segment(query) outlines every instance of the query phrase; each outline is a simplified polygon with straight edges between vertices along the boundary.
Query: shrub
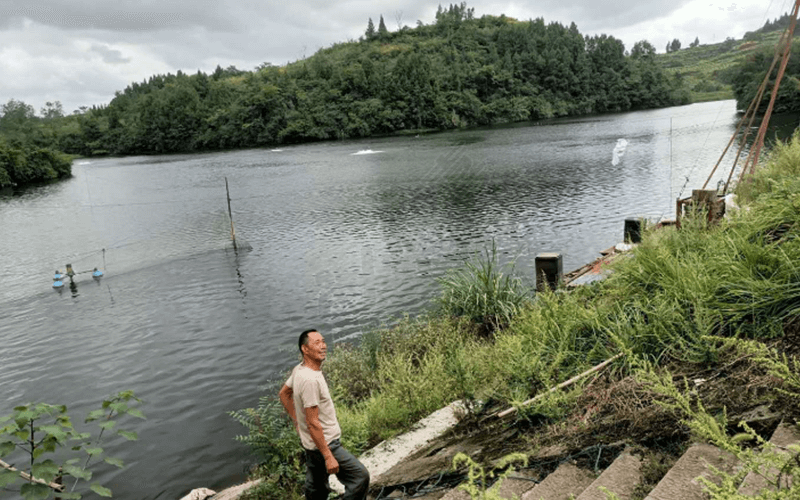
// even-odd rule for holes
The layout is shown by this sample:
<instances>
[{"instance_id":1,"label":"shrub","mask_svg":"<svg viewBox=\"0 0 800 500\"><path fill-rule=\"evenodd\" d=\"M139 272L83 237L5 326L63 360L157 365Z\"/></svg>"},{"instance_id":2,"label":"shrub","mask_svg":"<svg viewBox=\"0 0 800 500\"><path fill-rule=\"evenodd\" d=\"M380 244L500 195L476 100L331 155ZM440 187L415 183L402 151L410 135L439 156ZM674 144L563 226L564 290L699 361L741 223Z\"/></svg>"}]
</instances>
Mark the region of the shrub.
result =
<instances>
[{"instance_id":1,"label":"shrub","mask_svg":"<svg viewBox=\"0 0 800 500\"><path fill-rule=\"evenodd\" d=\"M236 440L248 444L252 452L261 459L261 464L278 476L291 476L299 474L302 451L299 439L290 419L286 415L281 403L270 396L264 396L259 399L259 405L255 408L246 408L228 413L248 430L248 434L235 436Z\"/></svg>"},{"instance_id":2,"label":"shrub","mask_svg":"<svg viewBox=\"0 0 800 500\"><path fill-rule=\"evenodd\" d=\"M446 276L437 280L443 289L438 303L443 314L459 317L466 317L483 328L485 332L490 333L508 326L514 317L530 300L529 290L524 286L520 278L513 276L513 263L501 266L498 262L496 245L493 241L491 250L486 250L483 259L477 256L466 262L463 268L449 271Z\"/></svg>"}]
</instances>

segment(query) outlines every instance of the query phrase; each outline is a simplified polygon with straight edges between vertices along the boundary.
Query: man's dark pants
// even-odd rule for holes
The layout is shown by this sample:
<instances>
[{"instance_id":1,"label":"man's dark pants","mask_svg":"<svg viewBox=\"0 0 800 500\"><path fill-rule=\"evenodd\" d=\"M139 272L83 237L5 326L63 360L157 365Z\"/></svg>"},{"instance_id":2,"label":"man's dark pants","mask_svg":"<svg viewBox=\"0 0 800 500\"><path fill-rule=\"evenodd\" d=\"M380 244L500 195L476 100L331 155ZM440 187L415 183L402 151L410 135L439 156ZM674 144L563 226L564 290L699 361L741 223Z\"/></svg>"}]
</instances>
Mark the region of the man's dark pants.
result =
<instances>
[{"instance_id":1,"label":"man's dark pants","mask_svg":"<svg viewBox=\"0 0 800 500\"><path fill-rule=\"evenodd\" d=\"M336 475L337 479L345 486L345 492L340 500L366 500L370 478L369 473L362 463L355 458L352 454L342 447L338 439L329 443L329 447L334 457L339 464L339 471ZM305 450L307 470L305 484L305 500L327 500L329 491L328 475L322 453L317 450Z\"/></svg>"}]
</instances>

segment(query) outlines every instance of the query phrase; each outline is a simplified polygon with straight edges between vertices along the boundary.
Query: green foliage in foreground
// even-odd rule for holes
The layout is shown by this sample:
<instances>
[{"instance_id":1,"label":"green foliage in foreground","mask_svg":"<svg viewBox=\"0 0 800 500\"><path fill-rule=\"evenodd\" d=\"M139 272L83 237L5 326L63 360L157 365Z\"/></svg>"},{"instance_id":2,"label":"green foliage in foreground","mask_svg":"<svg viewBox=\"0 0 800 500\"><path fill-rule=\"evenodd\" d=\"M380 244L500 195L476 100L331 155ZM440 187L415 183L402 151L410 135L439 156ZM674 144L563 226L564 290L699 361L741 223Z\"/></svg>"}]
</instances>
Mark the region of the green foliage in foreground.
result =
<instances>
[{"instance_id":1,"label":"green foliage in foreground","mask_svg":"<svg viewBox=\"0 0 800 500\"><path fill-rule=\"evenodd\" d=\"M800 490L800 461L796 460L800 452L800 445L790 445L788 449L782 450L760 436L744 422L737 423L742 432L733 435L729 433L730 424L724 412L712 415L705 409L701 401L686 382L676 385L671 374L645 363L637 371L637 378L645 383L660 397L659 404L674 411L691 430L696 439L710 443L734 455L741 465L737 474L727 474L716 470L720 480L718 485L704 478L700 478L712 500L733 500L758 499L765 500L796 499ZM735 349L738 355L752 357L753 362L764 367L769 375L782 382L783 386L775 390L796 400L800 397L800 365L795 357L792 361L760 342L736 339L707 337L705 341L722 347ZM738 492L739 487L746 475L751 472L760 475L775 489L755 495L743 495Z\"/></svg>"},{"instance_id":2,"label":"green foliage in foreground","mask_svg":"<svg viewBox=\"0 0 800 500\"><path fill-rule=\"evenodd\" d=\"M121 460L103 455L102 440L105 431L114 432L128 440L138 440L136 433L116 428L117 420L120 416L129 415L139 418L145 418L141 411L129 403L141 401L130 391L123 391L103 401L101 408L89 413L84 422L97 422L98 433L96 437L90 432L78 432L74 428L66 406L41 403L31 403L15 407L12 414L0 418L0 457L14 465L13 459L23 457L25 461L15 467L34 478L51 484L60 473L75 479L71 489L65 484L65 492L58 493L58 497L65 499L80 499L82 495L73 491L80 480L91 481L92 471L87 468L91 460L102 458L105 463L121 468L123 464ZM23 482L19 492L25 500L45 500L55 493L49 486L33 480L25 480L17 473L0 467L0 488L5 489L19 482ZM96 482L90 485L89 489L96 494L105 497L112 497L109 489ZM55 460L64 457L67 445L77 456L59 463ZM54 458L42 459L47 454Z\"/></svg>"},{"instance_id":3,"label":"green foliage in foreground","mask_svg":"<svg viewBox=\"0 0 800 500\"><path fill-rule=\"evenodd\" d=\"M13 147L6 145L0 137L0 188L37 183L71 176L71 166L72 162L69 156L51 149L38 147Z\"/></svg>"},{"instance_id":4,"label":"green foliage in foreground","mask_svg":"<svg viewBox=\"0 0 800 500\"><path fill-rule=\"evenodd\" d=\"M230 412L231 417L248 429L248 436L237 436L236 440L247 444L253 452L259 457L261 464L275 474L281 477L292 478L301 474L300 457L303 451L295 431L291 425L286 425L286 415L282 405L272 397L264 396L259 401L258 408L248 408Z\"/></svg>"},{"instance_id":5,"label":"green foliage in foreground","mask_svg":"<svg viewBox=\"0 0 800 500\"><path fill-rule=\"evenodd\" d=\"M456 469L463 464L468 467L468 480L458 488L467 492L472 500L506 500L497 493L500 486L505 479L514 472L513 464L520 463L523 467L527 466L528 461L528 457L522 453L511 454L504 457L494 466L498 469L505 469L505 471L499 474L496 481L490 488L486 485L495 478L494 471L487 471L479 464L475 462L467 455L463 453L458 453L453 460L453 468Z\"/></svg>"}]
</instances>

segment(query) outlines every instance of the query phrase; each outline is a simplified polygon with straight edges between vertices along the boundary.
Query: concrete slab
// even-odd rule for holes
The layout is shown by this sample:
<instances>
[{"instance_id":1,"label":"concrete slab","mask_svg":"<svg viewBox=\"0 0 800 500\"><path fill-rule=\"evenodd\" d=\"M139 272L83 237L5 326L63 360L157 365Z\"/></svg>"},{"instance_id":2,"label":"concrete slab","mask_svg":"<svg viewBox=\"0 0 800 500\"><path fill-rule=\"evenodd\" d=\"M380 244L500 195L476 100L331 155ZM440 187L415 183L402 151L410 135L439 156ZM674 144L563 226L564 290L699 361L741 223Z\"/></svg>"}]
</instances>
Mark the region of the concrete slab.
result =
<instances>
[{"instance_id":1,"label":"concrete slab","mask_svg":"<svg viewBox=\"0 0 800 500\"><path fill-rule=\"evenodd\" d=\"M524 470L514 472L500 483L499 487L495 484L490 489L498 493L501 498L519 498L526 492L533 488L538 484L533 479L537 479L537 475L531 471ZM470 496L463 490L456 488L445 495L441 500L470 500Z\"/></svg>"},{"instance_id":2,"label":"concrete slab","mask_svg":"<svg viewBox=\"0 0 800 500\"><path fill-rule=\"evenodd\" d=\"M539 484L532 489L522 495L521 500L568 500L582 493L595 479L595 475L570 463L563 463L554 472L549 475Z\"/></svg>"},{"instance_id":3,"label":"concrete slab","mask_svg":"<svg viewBox=\"0 0 800 500\"><path fill-rule=\"evenodd\" d=\"M607 496L600 488L603 487L616 495L619 500L629 500L633 494L636 487L642 480L642 476L641 472L642 462L640 458L627 452L623 452L615 460L597 479L578 496L576 500L606 500Z\"/></svg>"},{"instance_id":4,"label":"concrete slab","mask_svg":"<svg viewBox=\"0 0 800 500\"><path fill-rule=\"evenodd\" d=\"M689 448L645 499L646 500L706 500L708 496L704 491L702 483L698 478L703 477L717 483L717 476L707 467L712 464L716 469L729 473L734 473L737 465L736 459L730 454L708 444L695 444Z\"/></svg>"},{"instance_id":5,"label":"concrete slab","mask_svg":"<svg viewBox=\"0 0 800 500\"><path fill-rule=\"evenodd\" d=\"M260 480L254 480L232 487L226 489L221 491L209 499L211 500L236 500L246 490L260 483Z\"/></svg>"},{"instance_id":6,"label":"concrete slab","mask_svg":"<svg viewBox=\"0 0 800 500\"><path fill-rule=\"evenodd\" d=\"M776 487L779 471L778 469L771 469L763 475L757 474L753 472L748 473L738 491L739 494L750 496L754 496L765 490L770 491L777 491ZM770 443L776 446L778 452L784 454L788 461L792 456L797 454L797 450L792 450L788 448L791 445L796 445L800 444L800 432L798 432L797 426L792 424L781 423L776 429L770 439ZM791 487L791 478L785 476L785 480L782 480L781 487Z\"/></svg>"},{"instance_id":7,"label":"concrete slab","mask_svg":"<svg viewBox=\"0 0 800 500\"><path fill-rule=\"evenodd\" d=\"M375 484L380 480L380 476L402 461L451 428L458 422L459 416L464 410L463 403L456 401L445 407L434 412L417 423L412 430L386 441L380 443L360 456L359 459L370 472L371 483ZM337 493L344 493L344 486L331 474L329 482L332 490Z\"/></svg>"}]
</instances>

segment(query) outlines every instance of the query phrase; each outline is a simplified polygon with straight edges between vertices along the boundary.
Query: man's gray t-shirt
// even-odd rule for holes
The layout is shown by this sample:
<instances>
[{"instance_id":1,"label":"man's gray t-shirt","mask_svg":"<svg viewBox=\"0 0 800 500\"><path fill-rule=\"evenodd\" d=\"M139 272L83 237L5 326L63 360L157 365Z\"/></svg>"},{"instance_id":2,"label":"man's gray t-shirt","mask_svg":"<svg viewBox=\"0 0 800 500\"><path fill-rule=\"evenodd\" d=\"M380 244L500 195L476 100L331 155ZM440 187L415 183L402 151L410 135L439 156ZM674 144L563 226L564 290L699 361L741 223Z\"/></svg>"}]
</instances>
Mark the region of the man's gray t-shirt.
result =
<instances>
[{"instance_id":1,"label":"man's gray t-shirt","mask_svg":"<svg viewBox=\"0 0 800 500\"><path fill-rule=\"evenodd\" d=\"M305 408L319 406L319 418L326 444L341 437L341 431L327 384L321 371L314 370L299 363L293 370L286 384L293 392L293 401L301 439L302 446L309 450L316 450L317 448L310 435L305 415Z\"/></svg>"}]
</instances>

